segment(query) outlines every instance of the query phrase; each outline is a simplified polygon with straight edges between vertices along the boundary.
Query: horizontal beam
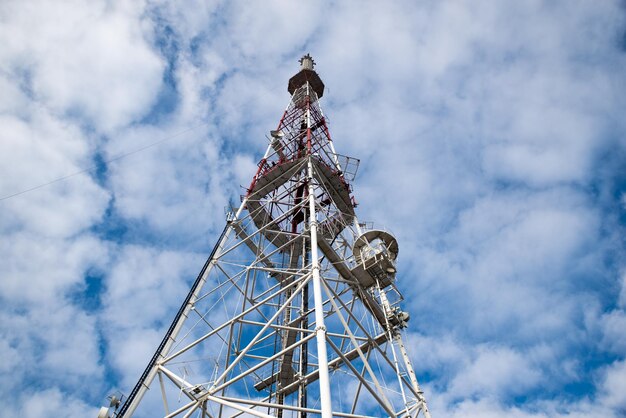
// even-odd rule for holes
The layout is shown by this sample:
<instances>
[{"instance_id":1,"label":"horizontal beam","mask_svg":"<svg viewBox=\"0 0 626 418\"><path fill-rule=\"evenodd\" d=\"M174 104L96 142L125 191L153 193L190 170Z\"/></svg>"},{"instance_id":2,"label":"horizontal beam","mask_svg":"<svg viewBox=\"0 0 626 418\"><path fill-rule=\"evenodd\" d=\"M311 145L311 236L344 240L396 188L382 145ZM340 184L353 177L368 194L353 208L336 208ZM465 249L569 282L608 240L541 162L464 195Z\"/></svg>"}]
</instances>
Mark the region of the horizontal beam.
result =
<instances>
[{"instance_id":1,"label":"horizontal beam","mask_svg":"<svg viewBox=\"0 0 626 418\"><path fill-rule=\"evenodd\" d=\"M388 340L387 335L384 333L379 335L372 340L369 340L358 347L349 351L344 354L344 358L340 357L338 357L328 362L329 370L334 370L340 368L344 363L344 359L351 361L359 357L359 350L362 352L367 351L374 347L379 346ZM283 394L287 395L295 392L302 381L306 381L309 384L315 381L319 378L319 370L314 370L303 378L277 391L277 394ZM276 380L277 374L270 377Z\"/></svg>"}]
</instances>

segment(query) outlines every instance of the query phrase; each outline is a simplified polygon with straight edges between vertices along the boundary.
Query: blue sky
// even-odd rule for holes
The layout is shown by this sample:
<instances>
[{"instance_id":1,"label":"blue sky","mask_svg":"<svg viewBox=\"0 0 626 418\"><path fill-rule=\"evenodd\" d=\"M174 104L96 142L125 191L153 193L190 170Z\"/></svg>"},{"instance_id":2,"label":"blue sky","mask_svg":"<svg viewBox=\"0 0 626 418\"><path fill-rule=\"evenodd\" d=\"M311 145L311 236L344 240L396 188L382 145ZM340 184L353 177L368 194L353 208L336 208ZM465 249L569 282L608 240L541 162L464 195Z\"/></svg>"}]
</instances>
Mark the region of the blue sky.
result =
<instances>
[{"instance_id":1,"label":"blue sky","mask_svg":"<svg viewBox=\"0 0 626 418\"><path fill-rule=\"evenodd\" d=\"M289 99L286 87L301 55L310 52L327 87L322 103L338 152L362 160L354 186L360 218L388 228L400 239L400 283L412 318L408 333L410 351L434 417L618 417L626 415L626 277L624 231L626 223L626 8L621 1L455 2L451 1L345 2L74 1L58 2L8 0L0 8L0 198L88 168L78 175L0 202L0 399L5 417L93 416L112 390L130 391L224 225L224 209L248 185L266 144L265 134L275 127Z\"/></svg>"}]
</instances>

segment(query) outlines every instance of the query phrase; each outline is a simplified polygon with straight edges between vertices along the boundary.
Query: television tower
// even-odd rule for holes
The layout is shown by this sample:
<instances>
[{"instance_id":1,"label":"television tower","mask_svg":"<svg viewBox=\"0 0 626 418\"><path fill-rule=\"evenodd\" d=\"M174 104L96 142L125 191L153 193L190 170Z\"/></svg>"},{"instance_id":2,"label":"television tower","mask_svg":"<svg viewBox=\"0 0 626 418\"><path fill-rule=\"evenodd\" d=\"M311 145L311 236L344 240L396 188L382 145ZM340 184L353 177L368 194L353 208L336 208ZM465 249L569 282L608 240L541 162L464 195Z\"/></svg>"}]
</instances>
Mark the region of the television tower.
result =
<instances>
[{"instance_id":1,"label":"television tower","mask_svg":"<svg viewBox=\"0 0 626 418\"><path fill-rule=\"evenodd\" d=\"M410 316L399 307L403 299L395 283L399 244L391 233L360 224L355 213L356 204L351 185L360 161L337 153L318 100L324 95L324 84L314 69L314 60L308 54L300 59L300 71L289 80L288 90L292 97L276 129L270 132L269 144L239 208L231 208L222 234L139 381L124 402L113 396L110 408L102 408L100 417L299 417L431 417L401 336Z\"/></svg>"}]
</instances>

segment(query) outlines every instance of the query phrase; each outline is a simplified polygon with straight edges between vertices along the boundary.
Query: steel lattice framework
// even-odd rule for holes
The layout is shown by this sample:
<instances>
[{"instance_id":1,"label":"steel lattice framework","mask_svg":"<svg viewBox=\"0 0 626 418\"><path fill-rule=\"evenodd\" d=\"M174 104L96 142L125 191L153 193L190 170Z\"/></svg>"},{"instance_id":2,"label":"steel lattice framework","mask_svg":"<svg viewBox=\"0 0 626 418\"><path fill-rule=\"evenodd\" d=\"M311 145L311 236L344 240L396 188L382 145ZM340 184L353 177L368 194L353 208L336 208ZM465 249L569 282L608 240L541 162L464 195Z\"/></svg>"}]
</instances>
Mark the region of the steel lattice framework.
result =
<instances>
[{"instance_id":1,"label":"steel lattice framework","mask_svg":"<svg viewBox=\"0 0 626 418\"><path fill-rule=\"evenodd\" d=\"M403 299L395 284L398 243L388 232L363 227L357 220L351 186L359 161L336 153L319 101L325 86L313 68L314 62L309 55L302 58L300 71L288 82L291 100L275 131L271 131L271 141L241 205L229 214L226 227L163 340L137 384L114 416L212 417L241 416L276 417L336 416L341 417L383 416L402 417L430 416L400 334L409 316L398 307Z\"/></svg>"}]
</instances>

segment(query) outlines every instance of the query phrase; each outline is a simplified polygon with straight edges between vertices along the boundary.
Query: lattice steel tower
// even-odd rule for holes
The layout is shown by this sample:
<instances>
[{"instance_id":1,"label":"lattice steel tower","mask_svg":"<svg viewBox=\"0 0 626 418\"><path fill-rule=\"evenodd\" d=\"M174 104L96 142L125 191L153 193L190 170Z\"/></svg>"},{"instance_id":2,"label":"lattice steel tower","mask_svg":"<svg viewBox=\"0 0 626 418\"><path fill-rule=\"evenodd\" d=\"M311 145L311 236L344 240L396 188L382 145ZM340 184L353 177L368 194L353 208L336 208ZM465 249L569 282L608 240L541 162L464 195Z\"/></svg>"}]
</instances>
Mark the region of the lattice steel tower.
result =
<instances>
[{"instance_id":1,"label":"lattice steel tower","mask_svg":"<svg viewBox=\"0 0 626 418\"><path fill-rule=\"evenodd\" d=\"M270 142L240 206L228 214L227 225L143 375L124 403L100 414L121 417L223 417L246 416L269 417L344 417L379 416L403 417L430 416L400 334L410 316L399 308L403 298L395 284L398 243L387 231L368 228L358 222L351 186L359 161L336 153L319 101L325 86L315 70L312 58L308 54L300 60L301 70L287 83L291 101L270 138Z\"/></svg>"}]
</instances>

